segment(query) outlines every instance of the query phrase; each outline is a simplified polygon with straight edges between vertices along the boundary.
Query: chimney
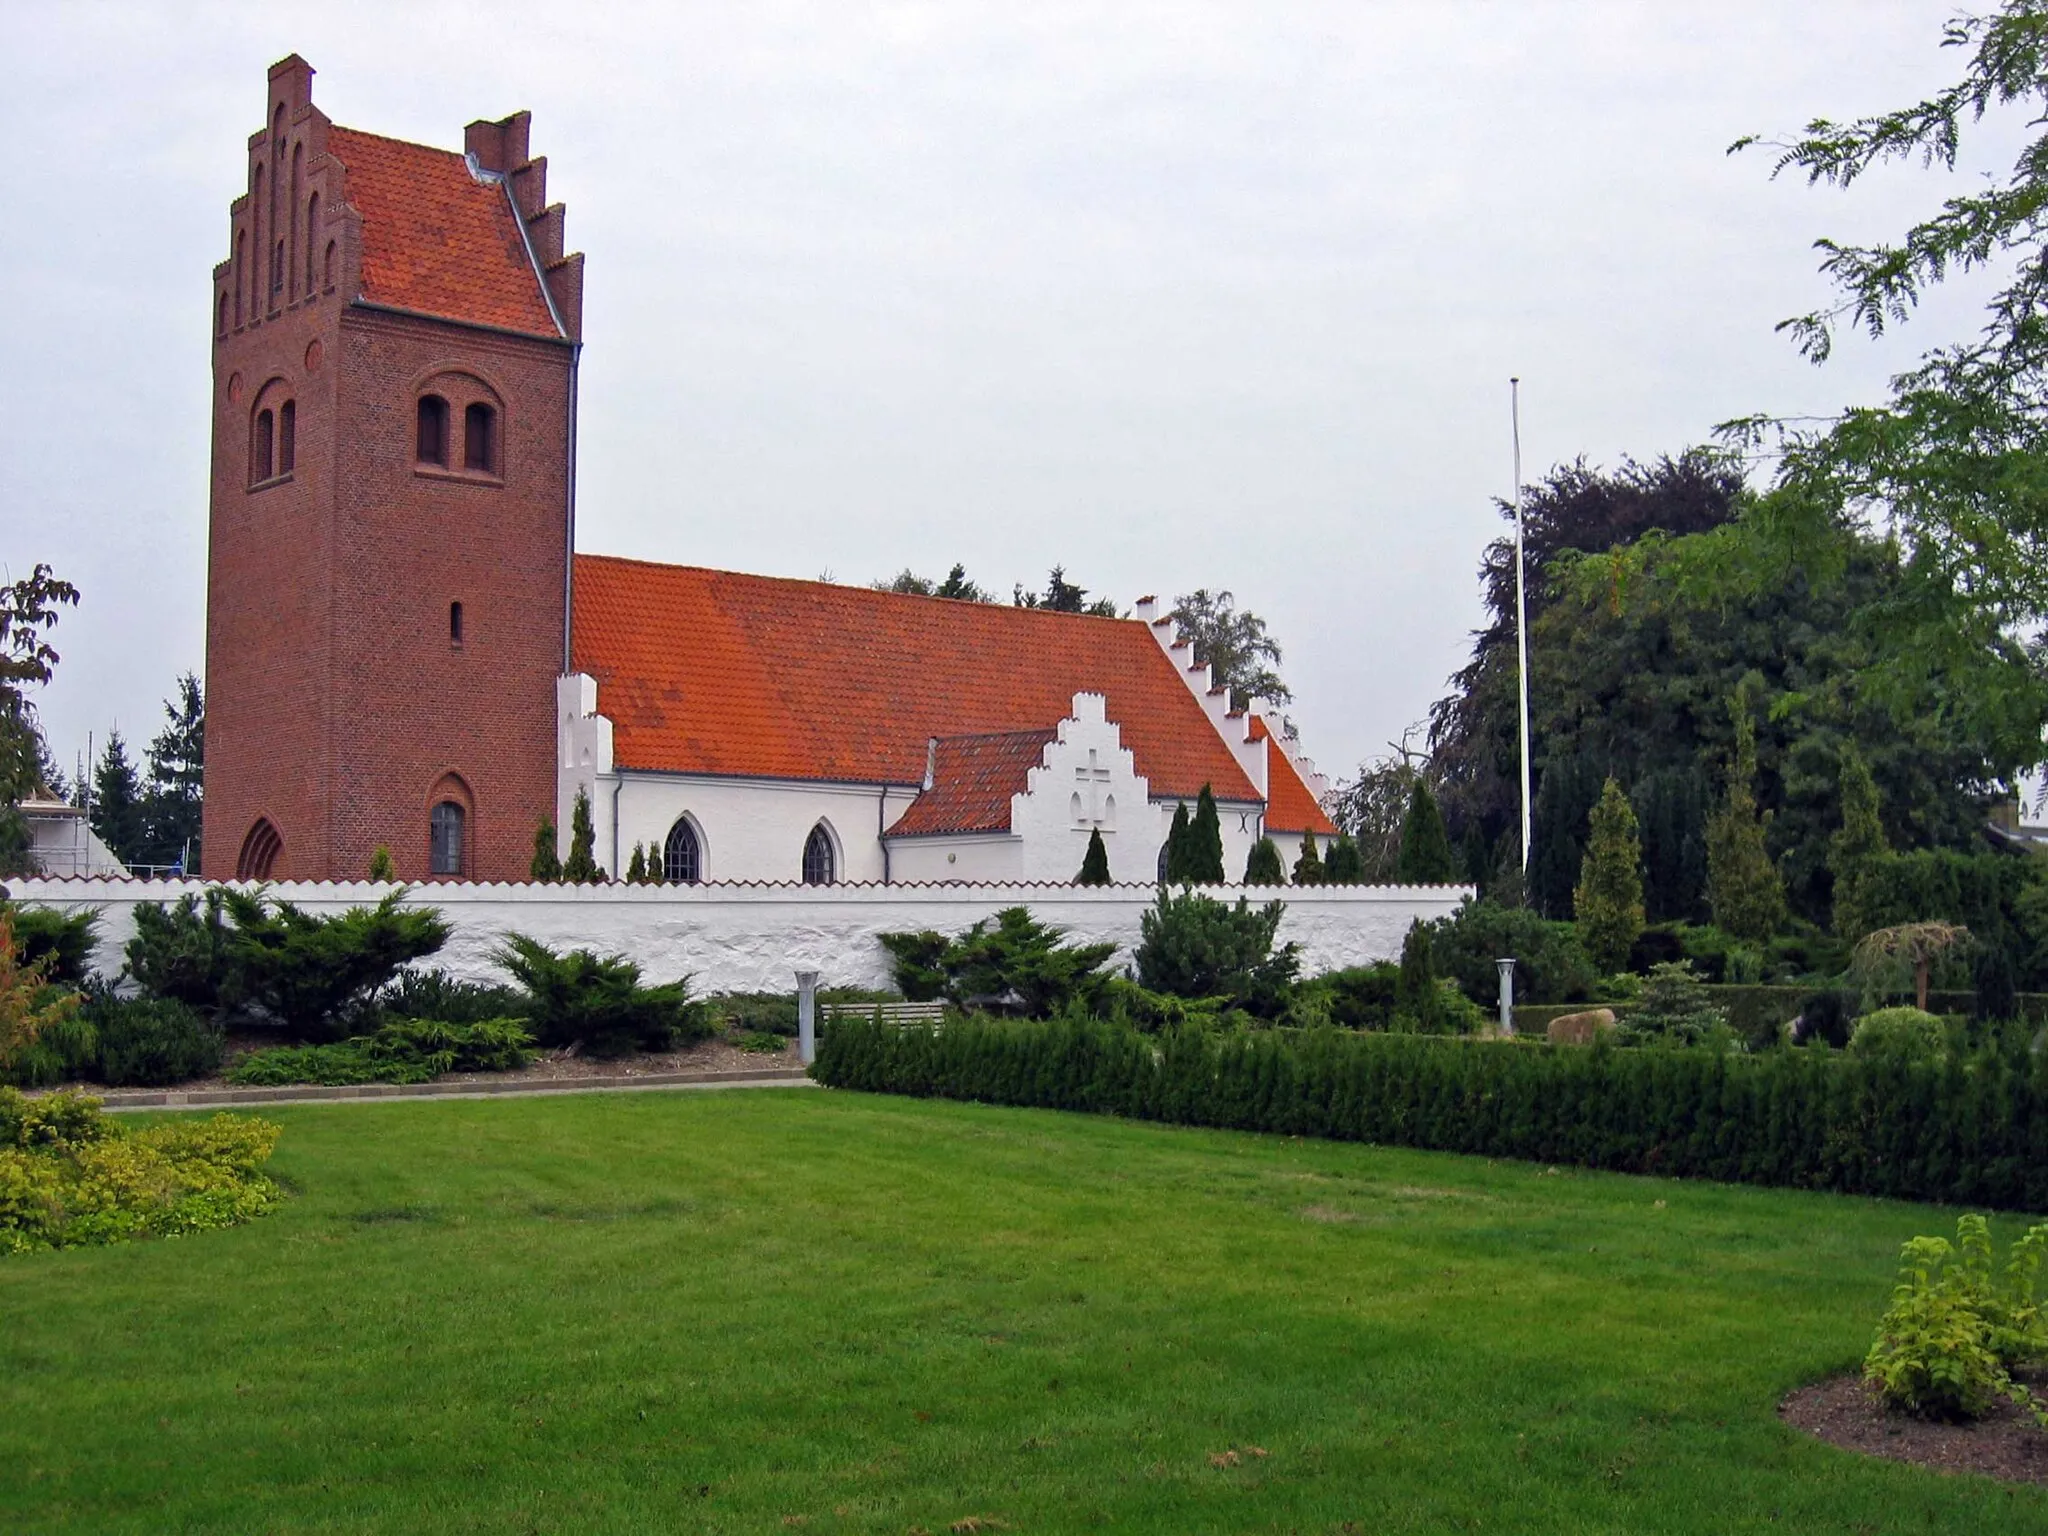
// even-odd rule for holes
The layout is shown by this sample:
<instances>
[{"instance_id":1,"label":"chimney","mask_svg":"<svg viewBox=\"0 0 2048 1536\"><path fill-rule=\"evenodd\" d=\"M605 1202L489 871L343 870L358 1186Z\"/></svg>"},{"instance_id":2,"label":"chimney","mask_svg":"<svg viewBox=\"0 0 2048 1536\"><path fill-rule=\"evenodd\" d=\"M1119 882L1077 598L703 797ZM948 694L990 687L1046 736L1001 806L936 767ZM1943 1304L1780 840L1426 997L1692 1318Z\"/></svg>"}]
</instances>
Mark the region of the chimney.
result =
<instances>
[{"instance_id":1,"label":"chimney","mask_svg":"<svg viewBox=\"0 0 2048 1536\"><path fill-rule=\"evenodd\" d=\"M934 788L938 737L928 738L926 763L922 787L925 792Z\"/></svg>"}]
</instances>

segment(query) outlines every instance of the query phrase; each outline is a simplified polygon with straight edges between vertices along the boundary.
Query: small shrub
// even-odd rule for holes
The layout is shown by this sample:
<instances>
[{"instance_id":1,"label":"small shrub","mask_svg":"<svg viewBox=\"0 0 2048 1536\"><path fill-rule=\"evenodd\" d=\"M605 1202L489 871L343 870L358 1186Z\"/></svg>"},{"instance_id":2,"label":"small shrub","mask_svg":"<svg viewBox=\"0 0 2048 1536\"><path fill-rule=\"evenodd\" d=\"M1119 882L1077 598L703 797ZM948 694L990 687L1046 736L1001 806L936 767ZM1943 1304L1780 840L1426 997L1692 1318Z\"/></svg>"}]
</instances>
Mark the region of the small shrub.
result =
<instances>
[{"instance_id":1,"label":"small shrub","mask_svg":"<svg viewBox=\"0 0 2048 1536\"><path fill-rule=\"evenodd\" d=\"M82 984L88 975L99 912L91 910L67 914L51 908L16 906L0 900L0 909L11 913L15 946L22 961L30 965L43 964L42 976L51 983L73 987Z\"/></svg>"},{"instance_id":2,"label":"small shrub","mask_svg":"<svg viewBox=\"0 0 2048 1536\"><path fill-rule=\"evenodd\" d=\"M1716 1032L1727 1029L1727 1015L1715 1005L1687 962L1683 961L1656 965L1642 987L1640 998L1619 1021L1618 1037L1627 1043L1691 1045L1700 1043Z\"/></svg>"},{"instance_id":3,"label":"small shrub","mask_svg":"<svg viewBox=\"0 0 2048 1536\"><path fill-rule=\"evenodd\" d=\"M781 1054L787 1047L787 1037L778 1034L762 1031L745 1031L736 1036L733 1043L742 1051L755 1054Z\"/></svg>"},{"instance_id":4,"label":"small shrub","mask_svg":"<svg viewBox=\"0 0 2048 1536\"><path fill-rule=\"evenodd\" d=\"M1903 1246L1899 1281L1864 1364L1865 1378L1889 1404L1925 1417L1948 1420L1976 1420L2001 1395L2028 1409L2048 1428L2048 1414L2010 1374L2011 1366L2048 1352L2048 1337L2034 1293L2048 1239L2048 1225L2037 1225L2013 1245L2003 1277L1994 1274L1991 1237L1983 1216L1966 1215L1958 1219L1956 1243L1937 1237L1914 1237Z\"/></svg>"},{"instance_id":5,"label":"small shrub","mask_svg":"<svg viewBox=\"0 0 2048 1536\"><path fill-rule=\"evenodd\" d=\"M1290 942L1275 950L1274 941L1285 908L1278 900L1253 910L1242 896L1234 906L1198 892L1184 891L1177 896L1162 888L1153 909L1141 914L1141 940L1133 956L1137 981L1150 990L1182 997L1218 999L1262 1019L1277 1018L1285 1011L1299 966L1298 945Z\"/></svg>"},{"instance_id":6,"label":"small shrub","mask_svg":"<svg viewBox=\"0 0 2048 1536\"><path fill-rule=\"evenodd\" d=\"M0 1254L189 1233L235 1225L266 1213L281 1199L280 1190L259 1171L274 1148L280 1129L264 1121L224 1114L202 1123L179 1121L126 1132L100 1112L98 1100L64 1093L29 1102L11 1089L0 1089Z\"/></svg>"},{"instance_id":7,"label":"small shrub","mask_svg":"<svg viewBox=\"0 0 2048 1536\"><path fill-rule=\"evenodd\" d=\"M161 1086L187 1081L214 1072L221 1064L223 1044L220 1028L185 1003L148 997L122 998L103 988L88 997L83 1016L95 1033L95 1078L108 1086Z\"/></svg>"},{"instance_id":8,"label":"small shrub","mask_svg":"<svg viewBox=\"0 0 2048 1536\"><path fill-rule=\"evenodd\" d=\"M1400 967L1390 961L1324 973L1302 984L1300 991L1311 994L1320 1002L1330 1024L1349 1029L1383 1030L1391 1026L1397 1003Z\"/></svg>"},{"instance_id":9,"label":"small shrub","mask_svg":"<svg viewBox=\"0 0 2048 1536\"><path fill-rule=\"evenodd\" d=\"M533 1035L545 1047L578 1047L598 1056L627 1054L636 1050L664 1051L682 1042L707 1038L714 1032L708 1009L689 1000L686 979L660 986L642 986L640 966L621 956L600 956L586 949L559 954L528 936L510 934L495 957L526 991Z\"/></svg>"},{"instance_id":10,"label":"small shrub","mask_svg":"<svg viewBox=\"0 0 2048 1536\"><path fill-rule=\"evenodd\" d=\"M441 969L416 970L410 968L400 971L372 1000L380 1016L459 1023L519 1017L526 1005L526 996L513 987L461 981Z\"/></svg>"},{"instance_id":11,"label":"small shrub","mask_svg":"<svg viewBox=\"0 0 2048 1536\"><path fill-rule=\"evenodd\" d=\"M372 1034L325 1045L274 1047L250 1053L229 1069L228 1080L238 1086L331 1085L426 1082L453 1071L509 1071L525 1067L533 1058L533 1040L523 1019L505 1018L455 1022L393 1018Z\"/></svg>"},{"instance_id":12,"label":"small shrub","mask_svg":"<svg viewBox=\"0 0 2048 1536\"><path fill-rule=\"evenodd\" d=\"M1117 947L1112 943L1070 946L1064 943L1065 931L1038 921L1023 907L1011 907L949 939L931 930L880 935L880 941L891 954L894 977L905 998L915 1001L946 1000L960 1007L993 1008L1033 1017L1051 1017L1077 999L1097 996L1105 979L1101 969Z\"/></svg>"},{"instance_id":13,"label":"small shrub","mask_svg":"<svg viewBox=\"0 0 2048 1536\"><path fill-rule=\"evenodd\" d=\"M15 941L13 912L0 908L0 1081L20 1073L37 1071L40 1054L45 1056L74 1020L80 1001L76 994L60 990L48 983L47 974L57 962L53 954L25 963Z\"/></svg>"},{"instance_id":14,"label":"small shrub","mask_svg":"<svg viewBox=\"0 0 2048 1536\"><path fill-rule=\"evenodd\" d=\"M1516 960L1515 989L1519 1003L1559 1003L1583 1001L1590 996L1600 977L1570 923L1549 921L1530 910L1467 898L1451 916L1432 923L1432 947L1440 973L1456 980L1467 997L1484 1005L1498 997L1497 959L1510 956Z\"/></svg>"},{"instance_id":15,"label":"small shrub","mask_svg":"<svg viewBox=\"0 0 2048 1536\"><path fill-rule=\"evenodd\" d=\"M1917 1059L1928 1059L1942 1054L1948 1044L1947 1029L1940 1018L1912 1007L1900 1006L1877 1010L1859 1019L1848 1042L1848 1049L1859 1056L1896 1055Z\"/></svg>"}]
</instances>

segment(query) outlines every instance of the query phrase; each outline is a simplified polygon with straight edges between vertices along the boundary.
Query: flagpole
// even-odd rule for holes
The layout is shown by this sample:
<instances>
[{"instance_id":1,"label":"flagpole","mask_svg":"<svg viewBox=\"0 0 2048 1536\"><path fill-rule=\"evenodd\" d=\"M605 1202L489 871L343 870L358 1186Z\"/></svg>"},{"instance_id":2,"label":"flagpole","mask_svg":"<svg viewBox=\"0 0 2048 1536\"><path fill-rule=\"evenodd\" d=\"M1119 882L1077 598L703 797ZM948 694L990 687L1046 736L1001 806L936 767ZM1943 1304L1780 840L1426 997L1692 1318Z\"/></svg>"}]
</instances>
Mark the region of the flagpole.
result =
<instances>
[{"instance_id":1,"label":"flagpole","mask_svg":"<svg viewBox=\"0 0 2048 1536\"><path fill-rule=\"evenodd\" d=\"M1526 611L1523 489L1519 427L1519 377L1511 377L1511 420L1513 452L1518 670L1522 869L1526 878L1530 858L1532 829L1528 651Z\"/></svg>"}]
</instances>

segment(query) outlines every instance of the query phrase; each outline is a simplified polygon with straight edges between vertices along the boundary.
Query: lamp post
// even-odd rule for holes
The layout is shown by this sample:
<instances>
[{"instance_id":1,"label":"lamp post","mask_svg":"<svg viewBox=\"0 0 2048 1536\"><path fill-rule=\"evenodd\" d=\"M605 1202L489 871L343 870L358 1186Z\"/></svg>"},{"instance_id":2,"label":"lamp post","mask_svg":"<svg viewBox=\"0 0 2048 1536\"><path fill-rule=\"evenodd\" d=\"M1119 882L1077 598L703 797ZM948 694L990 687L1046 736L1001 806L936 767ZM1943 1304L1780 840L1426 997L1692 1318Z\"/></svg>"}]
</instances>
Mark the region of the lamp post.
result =
<instances>
[{"instance_id":1,"label":"lamp post","mask_svg":"<svg viewBox=\"0 0 2048 1536\"><path fill-rule=\"evenodd\" d=\"M800 1061L807 1067L814 1062L816 1051L816 991L820 973L815 970L799 970L794 973L798 984L798 1034Z\"/></svg>"},{"instance_id":2,"label":"lamp post","mask_svg":"<svg viewBox=\"0 0 2048 1536\"><path fill-rule=\"evenodd\" d=\"M1514 987L1513 977L1516 961L1509 956L1495 960L1499 976L1499 1027L1503 1035L1511 1036L1515 1033L1512 1015Z\"/></svg>"}]
</instances>

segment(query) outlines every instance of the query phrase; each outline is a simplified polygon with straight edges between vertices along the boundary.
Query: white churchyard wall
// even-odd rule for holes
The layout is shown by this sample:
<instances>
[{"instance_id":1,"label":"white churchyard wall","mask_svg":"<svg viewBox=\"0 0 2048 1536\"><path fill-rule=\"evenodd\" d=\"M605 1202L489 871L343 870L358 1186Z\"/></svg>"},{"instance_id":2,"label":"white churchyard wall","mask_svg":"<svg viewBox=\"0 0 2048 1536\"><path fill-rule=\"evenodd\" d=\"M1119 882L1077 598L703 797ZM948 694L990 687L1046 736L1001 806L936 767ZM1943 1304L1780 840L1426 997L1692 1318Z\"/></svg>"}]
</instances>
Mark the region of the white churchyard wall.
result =
<instances>
[{"instance_id":1,"label":"white churchyard wall","mask_svg":"<svg viewBox=\"0 0 2048 1536\"><path fill-rule=\"evenodd\" d=\"M454 932L432 963L468 980L503 981L490 956L507 931L520 931L558 948L583 947L624 954L639 962L651 981L689 973L697 991L793 991L795 969L816 969L824 985L887 987L890 979L878 933L930 928L951 934L1008 906L1023 905L1079 942L1115 941L1121 964L1140 937L1139 918L1156 897L1149 884L1088 888L1065 885L716 885L640 887L436 882L413 887L407 900L439 908ZM1411 921L1445 916L1470 892L1465 886L1290 888L1215 887L1215 896L1286 902L1280 938L1301 944L1306 973L1396 958ZM14 900L69 910L99 909L95 967L108 976L118 971L137 902L167 902L204 889L202 881L26 878L5 882ZM367 882L277 882L269 894L321 915L375 902L393 887Z\"/></svg>"}]
</instances>

